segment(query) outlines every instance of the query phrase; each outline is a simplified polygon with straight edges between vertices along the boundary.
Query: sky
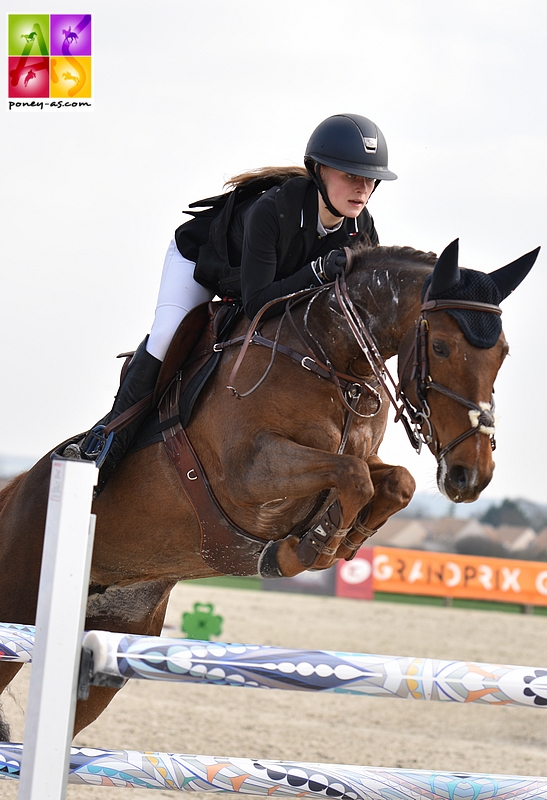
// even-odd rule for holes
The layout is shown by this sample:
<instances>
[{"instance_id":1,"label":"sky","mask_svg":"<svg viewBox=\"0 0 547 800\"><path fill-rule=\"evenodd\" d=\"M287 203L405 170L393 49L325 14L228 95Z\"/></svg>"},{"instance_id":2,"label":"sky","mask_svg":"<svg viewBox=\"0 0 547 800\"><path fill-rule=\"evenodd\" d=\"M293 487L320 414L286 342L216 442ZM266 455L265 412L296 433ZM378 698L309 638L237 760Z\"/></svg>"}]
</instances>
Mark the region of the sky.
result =
<instances>
[{"instance_id":1,"label":"sky","mask_svg":"<svg viewBox=\"0 0 547 800\"><path fill-rule=\"evenodd\" d=\"M498 418L496 472L482 498L523 498L547 503L545 452L547 448L544 296L547 288L547 141L546 64L547 3L543 0L280 0L265 3L260 0L162 0L154 4L140 0L33 3L9 0L8 13L92 13L93 112L7 111L8 55L1 62L4 107L0 133L1 262L0 321L0 454L36 459L59 442L93 425L111 406L121 366L115 355L135 348L151 327L165 250L191 201L219 192L229 176L264 165L301 164L309 134L323 118L336 113L358 113L376 121L388 141L390 167L400 178L380 186L369 203L382 244L408 246L439 253L455 238L460 238L460 265L489 272L544 244L531 275L503 304L503 326L512 350L495 383ZM379 456L410 468L420 492L435 493L435 459L427 450L417 457L402 430L391 421ZM6 41L7 13L0 21Z\"/></svg>"}]
</instances>

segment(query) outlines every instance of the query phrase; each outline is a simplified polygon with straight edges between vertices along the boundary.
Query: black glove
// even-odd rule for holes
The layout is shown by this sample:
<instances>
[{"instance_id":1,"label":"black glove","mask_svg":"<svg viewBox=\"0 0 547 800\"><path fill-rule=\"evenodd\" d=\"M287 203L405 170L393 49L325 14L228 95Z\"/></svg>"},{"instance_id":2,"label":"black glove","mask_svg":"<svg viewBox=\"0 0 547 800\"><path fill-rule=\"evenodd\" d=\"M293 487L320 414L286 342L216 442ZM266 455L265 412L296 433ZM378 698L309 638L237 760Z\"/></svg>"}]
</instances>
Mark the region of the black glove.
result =
<instances>
[{"instance_id":1,"label":"black glove","mask_svg":"<svg viewBox=\"0 0 547 800\"><path fill-rule=\"evenodd\" d=\"M347 258L345 250L344 249L333 250L318 259L314 262L316 274L322 283L329 283L334 281L336 277L343 274L347 265Z\"/></svg>"}]
</instances>

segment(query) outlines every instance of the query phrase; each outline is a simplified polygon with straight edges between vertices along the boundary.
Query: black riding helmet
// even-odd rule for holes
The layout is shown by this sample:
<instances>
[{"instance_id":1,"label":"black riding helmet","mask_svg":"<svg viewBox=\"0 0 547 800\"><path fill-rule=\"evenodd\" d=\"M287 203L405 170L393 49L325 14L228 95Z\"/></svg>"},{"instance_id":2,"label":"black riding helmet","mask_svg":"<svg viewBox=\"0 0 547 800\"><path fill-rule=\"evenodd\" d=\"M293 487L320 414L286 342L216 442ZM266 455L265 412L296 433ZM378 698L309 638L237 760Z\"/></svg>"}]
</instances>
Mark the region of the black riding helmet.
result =
<instances>
[{"instance_id":1,"label":"black riding helmet","mask_svg":"<svg viewBox=\"0 0 547 800\"><path fill-rule=\"evenodd\" d=\"M380 180L395 180L398 176L388 169L388 153L386 141L382 133L375 123L363 116L350 114L342 114L332 116L323 121L313 132L306 147L304 162L312 179L315 181L329 211L339 217L343 216L331 205L326 189L320 175L320 164L351 174L376 179L376 186Z\"/></svg>"}]
</instances>

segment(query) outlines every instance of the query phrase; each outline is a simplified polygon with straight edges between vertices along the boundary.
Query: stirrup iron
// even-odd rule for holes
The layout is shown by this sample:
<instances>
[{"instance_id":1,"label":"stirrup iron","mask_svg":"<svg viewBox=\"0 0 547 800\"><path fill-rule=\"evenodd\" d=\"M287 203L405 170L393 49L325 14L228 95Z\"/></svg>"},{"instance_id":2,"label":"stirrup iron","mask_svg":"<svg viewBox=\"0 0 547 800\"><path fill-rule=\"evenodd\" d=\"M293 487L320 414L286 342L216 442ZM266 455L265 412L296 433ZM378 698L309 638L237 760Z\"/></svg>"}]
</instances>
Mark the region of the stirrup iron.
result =
<instances>
[{"instance_id":1,"label":"stirrup iron","mask_svg":"<svg viewBox=\"0 0 547 800\"><path fill-rule=\"evenodd\" d=\"M96 463L96 467L100 469L112 445L115 435L113 431L106 436L104 434L106 425L97 425L88 432L81 443L80 448L84 456Z\"/></svg>"}]
</instances>

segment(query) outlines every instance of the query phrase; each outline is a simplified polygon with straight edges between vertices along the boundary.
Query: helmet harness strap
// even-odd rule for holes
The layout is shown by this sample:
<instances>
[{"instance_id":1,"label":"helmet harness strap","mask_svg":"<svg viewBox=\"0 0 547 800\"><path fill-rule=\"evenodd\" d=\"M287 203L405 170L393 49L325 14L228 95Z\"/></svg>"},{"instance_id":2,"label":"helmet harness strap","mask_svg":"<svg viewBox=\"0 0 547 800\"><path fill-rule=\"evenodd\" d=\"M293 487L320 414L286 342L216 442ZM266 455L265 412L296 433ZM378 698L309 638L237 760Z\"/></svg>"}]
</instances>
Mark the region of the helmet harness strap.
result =
<instances>
[{"instance_id":1,"label":"helmet harness strap","mask_svg":"<svg viewBox=\"0 0 547 800\"><path fill-rule=\"evenodd\" d=\"M307 165L311 176L317 186L323 200L329 212L335 216L340 218L345 217L333 205L329 199L327 190L320 173L321 165L319 162L313 161L313 166ZM382 180L376 179L371 194L376 190L381 181Z\"/></svg>"},{"instance_id":2,"label":"helmet harness strap","mask_svg":"<svg viewBox=\"0 0 547 800\"><path fill-rule=\"evenodd\" d=\"M311 172L311 176L317 186L323 200L330 213L339 218L345 217L334 207L329 198L326 187L321 177L320 173L321 165L317 162L314 161Z\"/></svg>"}]
</instances>

